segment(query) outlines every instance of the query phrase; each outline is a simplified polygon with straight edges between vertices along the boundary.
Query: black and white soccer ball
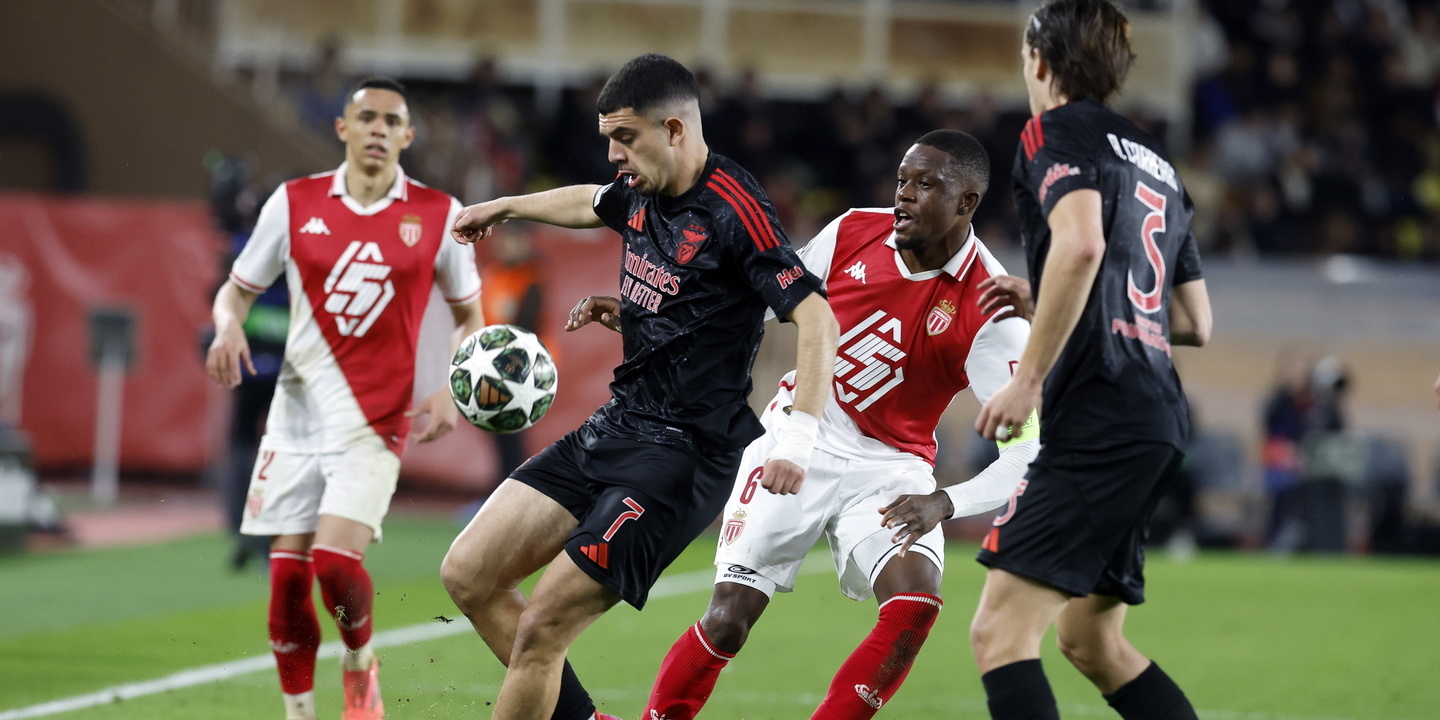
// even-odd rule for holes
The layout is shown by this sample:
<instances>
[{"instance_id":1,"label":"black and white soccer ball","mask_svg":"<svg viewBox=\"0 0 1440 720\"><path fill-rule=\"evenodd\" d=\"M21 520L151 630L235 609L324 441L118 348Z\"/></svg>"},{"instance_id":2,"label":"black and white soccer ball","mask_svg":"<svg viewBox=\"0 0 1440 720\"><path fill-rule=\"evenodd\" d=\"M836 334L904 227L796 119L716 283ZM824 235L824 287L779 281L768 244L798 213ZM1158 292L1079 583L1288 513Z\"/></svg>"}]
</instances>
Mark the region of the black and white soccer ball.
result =
<instances>
[{"instance_id":1,"label":"black and white soccer ball","mask_svg":"<svg viewBox=\"0 0 1440 720\"><path fill-rule=\"evenodd\" d=\"M557 372L550 354L535 334L514 325L498 324L484 327L465 339L452 358L449 380L451 396L460 412L472 424L490 432L507 434L530 428L548 411L554 400L558 382Z\"/></svg>"}]
</instances>

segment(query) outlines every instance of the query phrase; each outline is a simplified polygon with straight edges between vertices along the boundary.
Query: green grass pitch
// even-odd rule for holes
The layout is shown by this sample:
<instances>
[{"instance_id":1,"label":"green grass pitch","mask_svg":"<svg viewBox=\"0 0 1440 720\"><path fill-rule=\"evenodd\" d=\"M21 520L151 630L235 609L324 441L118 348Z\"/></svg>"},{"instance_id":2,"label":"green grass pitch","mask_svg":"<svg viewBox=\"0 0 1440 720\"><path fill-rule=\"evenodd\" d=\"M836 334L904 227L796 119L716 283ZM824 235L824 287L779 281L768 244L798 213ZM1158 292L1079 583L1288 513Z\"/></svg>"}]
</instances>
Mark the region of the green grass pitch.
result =
<instances>
[{"instance_id":1,"label":"green grass pitch","mask_svg":"<svg viewBox=\"0 0 1440 720\"><path fill-rule=\"evenodd\" d=\"M1130 612L1130 638L1178 679L1206 720L1417 720L1440 716L1440 561L1362 558L1280 559L1262 555L1208 554L1180 563L1157 552L1149 564L1149 603ZM237 576L223 570L227 541L218 535L147 547L69 552L0 559L0 719L22 716L16 710L268 653L265 631L266 579L257 572ZM838 665L874 622L874 603L854 603L840 596L823 547L793 594L778 596L739 658L725 672L702 718L808 718ZM640 614L622 604L584 634L570 656L601 709L631 719L638 717L661 657L680 631L699 617L708 598L707 573L714 537L699 539L666 575L667 589ZM503 670L474 635L459 633L382 648L382 682L390 718L488 718ZM983 692L968 648L967 629L983 576L970 546L951 545L945 587L946 607L904 688L878 715L882 718L986 718ZM436 626L458 615L438 582L438 563L459 527L447 522L398 516L387 523L386 543L373 547L367 559L378 589L377 630ZM222 720L284 717L272 668L45 717L93 720ZM1117 717L1055 650L1051 641L1043 657L1064 716ZM317 672L317 701L322 717L339 717L338 663L323 656ZM332 625L325 625L326 641L337 638Z\"/></svg>"}]
</instances>

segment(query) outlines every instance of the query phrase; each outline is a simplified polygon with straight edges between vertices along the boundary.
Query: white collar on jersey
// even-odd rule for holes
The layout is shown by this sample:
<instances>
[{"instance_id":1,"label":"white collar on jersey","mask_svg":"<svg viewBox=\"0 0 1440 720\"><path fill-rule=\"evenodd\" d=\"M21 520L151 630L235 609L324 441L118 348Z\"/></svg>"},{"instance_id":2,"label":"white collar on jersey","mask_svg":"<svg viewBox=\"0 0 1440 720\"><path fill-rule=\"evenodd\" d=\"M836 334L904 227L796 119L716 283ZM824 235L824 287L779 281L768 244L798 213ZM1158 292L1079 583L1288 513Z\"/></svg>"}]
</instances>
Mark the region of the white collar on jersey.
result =
<instances>
[{"instance_id":1,"label":"white collar on jersey","mask_svg":"<svg viewBox=\"0 0 1440 720\"><path fill-rule=\"evenodd\" d=\"M969 269L974 263L975 254L974 250L977 242L973 226L971 224L967 238L958 251L940 269L913 273L907 267L897 248L893 231L885 241L885 245L897 251L893 254L901 276L914 281L927 280L936 277L943 272L951 275L958 280L963 280Z\"/></svg>"},{"instance_id":2,"label":"white collar on jersey","mask_svg":"<svg viewBox=\"0 0 1440 720\"><path fill-rule=\"evenodd\" d=\"M391 200L408 201L408 179L402 167L396 165L396 177L385 197ZM329 193L331 197L354 198L348 193L345 183L345 176L348 166L348 161L344 161L336 170L333 177Z\"/></svg>"}]
</instances>

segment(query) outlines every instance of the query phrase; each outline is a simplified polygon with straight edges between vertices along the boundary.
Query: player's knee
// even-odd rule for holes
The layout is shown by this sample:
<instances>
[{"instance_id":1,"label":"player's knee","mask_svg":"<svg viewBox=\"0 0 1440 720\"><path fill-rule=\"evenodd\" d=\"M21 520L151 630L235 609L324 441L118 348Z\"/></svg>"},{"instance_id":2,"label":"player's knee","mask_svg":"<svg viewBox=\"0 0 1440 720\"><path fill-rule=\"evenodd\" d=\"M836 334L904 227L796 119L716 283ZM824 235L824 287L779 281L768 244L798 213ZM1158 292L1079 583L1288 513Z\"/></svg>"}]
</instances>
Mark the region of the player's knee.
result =
<instances>
[{"instance_id":1,"label":"player's knee","mask_svg":"<svg viewBox=\"0 0 1440 720\"><path fill-rule=\"evenodd\" d=\"M993 623L982 613L977 613L971 622L969 630L970 641L973 653L977 661L982 667L986 666L985 659L989 657L993 650L995 635L993 631Z\"/></svg>"},{"instance_id":2,"label":"player's knee","mask_svg":"<svg viewBox=\"0 0 1440 720\"><path fill-rule=\"evenodd\" d=\"M511 662L512 668L516 663L537 662L544 662L556 654L563 655L566 649L560 638L562 634L562 624L556 615L538 609L533 606L523 612L517 624L515 642Z\"/></svg>"},{"instance_id":3,"label":"player's knee","mask_svg":"<svg viewBox=\"0 0 1440 720\"><path fill-rule=\"evenodd\" d=\"M742 648L754 623L754 619L729 603L712 603L701 621L701 626L706 635L719 651L733 655Z\"/></svg>"},{"instance_id":4,"label":"player's knee","mask_svg":"<svg viewBox=\"0 0 1440 720\"><path fill-rule=\"evenodd\" d=\"M1117 664L1124 649L1125 642L1122 637L1111 637L1102 632L1086 631L1067 631L1057 628L1057 646L1066 659L1078 670L1087 677L1102 672L1108 667Z\"/></svg>"},{"instance_id":5,"label":"player's knee","mask_svg":"<svg viewBox=\"0 0 1440 720\"><path fill-rule=\"evenodd\" d=\"M472 564L459 557L452 551L446 555L441 565L441 581L455 605L463 611L470 611L484 602L493 592L493 582L489 581L484 573L478 572Z\"/></svg>"}]
</instances>

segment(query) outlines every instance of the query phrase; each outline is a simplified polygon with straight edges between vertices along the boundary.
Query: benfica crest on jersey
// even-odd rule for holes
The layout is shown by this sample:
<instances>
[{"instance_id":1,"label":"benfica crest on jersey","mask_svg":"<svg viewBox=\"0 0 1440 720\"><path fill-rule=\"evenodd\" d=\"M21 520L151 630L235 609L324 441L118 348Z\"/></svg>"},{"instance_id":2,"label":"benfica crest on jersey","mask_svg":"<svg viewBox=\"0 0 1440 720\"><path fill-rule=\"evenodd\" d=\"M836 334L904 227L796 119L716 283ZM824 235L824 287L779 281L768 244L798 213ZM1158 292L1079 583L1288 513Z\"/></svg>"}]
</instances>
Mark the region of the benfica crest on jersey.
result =
<instances>
[{"instance_id":1,"label":"benfica crest on jersey","mask_svg":"<svg viewBox=\"0 0 1440 720\"><path fill-rule=\"evenodd\" d=\"M722 537L724 541L727 545L732 544L740 535L743 531L747 514L743 509L738 509L725 523L723 528Z\"/></svg>"},{"instance_id":2,"label":"benfica crest on jersey","mask_svg":"<svg viewBox=\"0 0 1440 720\"><path fill-rule=\"evenodd\" d=\"M954 318L957 307L948 300L942 300L937 306L933 307L927 316L926 323L927 333L932 336L942 333L949 327Z\"/></svg>"},{"instance_id":3,"label":"benfica crest on jersey","mask_svg":"<svg viewBox=\"0 0 1440 720\"><path fill-rule=\"evenodd\" d=\"M401 240L409 247L415 246L421 239L423 227L421 217L413 214L408 214L403 217L399 227L399 235Z\"/></svg>"}]
</instances>

